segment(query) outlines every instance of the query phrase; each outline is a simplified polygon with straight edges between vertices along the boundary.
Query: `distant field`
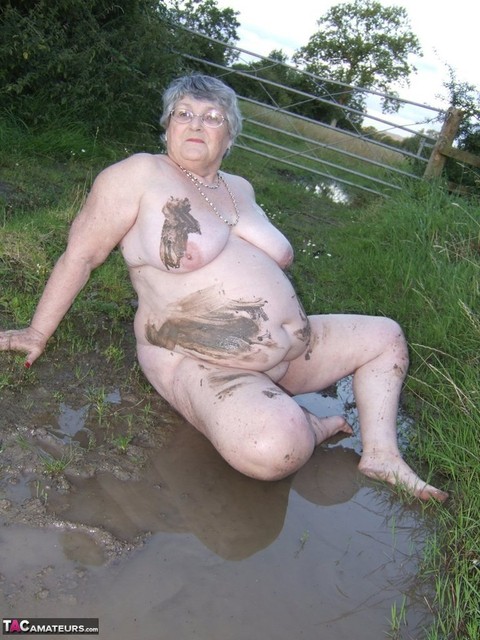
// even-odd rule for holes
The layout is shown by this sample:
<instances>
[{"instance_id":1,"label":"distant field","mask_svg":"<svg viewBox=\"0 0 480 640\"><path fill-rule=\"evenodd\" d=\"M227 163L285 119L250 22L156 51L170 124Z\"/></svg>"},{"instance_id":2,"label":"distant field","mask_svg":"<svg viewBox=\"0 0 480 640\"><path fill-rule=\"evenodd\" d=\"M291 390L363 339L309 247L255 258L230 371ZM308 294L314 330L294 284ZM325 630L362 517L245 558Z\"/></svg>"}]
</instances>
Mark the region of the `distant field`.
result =
<instances>
[{"instance_id":1,"label":"distant field","mask_svg":"<svg viewBox=\"0 0 480 640\"><path fill-rule=\"evenodd\" d=\"M381 195L388 195L398 189L399 176L412 175L412 166L407 158L395 149L385 148L359 137L287 114L276 111L272 108L241 100L241 108L245 119L244 134L239 141L249 151L310 172L318 179L334 184L342 183L349 191L358 189ZM288 134L296 134L297 138Z\"/></svg>"},{"instance_id":2,"label":"distant field","mask_svg":"<svg viewBox=\"0 0 480 640\"><path fill-rule=\"evenodd\" d=\"M405 161L404 156L399 152L393 149L385 149L366 140L351 136L339 130L333 130L323 125L305 121L286 114L277 112L270 108L252 104L244 101L240 101L244 117L253 119L285 131L306 137L312 140L331 145L335 149L347 151L372 160L397 165Z\"/></svg>"}]
</instances>

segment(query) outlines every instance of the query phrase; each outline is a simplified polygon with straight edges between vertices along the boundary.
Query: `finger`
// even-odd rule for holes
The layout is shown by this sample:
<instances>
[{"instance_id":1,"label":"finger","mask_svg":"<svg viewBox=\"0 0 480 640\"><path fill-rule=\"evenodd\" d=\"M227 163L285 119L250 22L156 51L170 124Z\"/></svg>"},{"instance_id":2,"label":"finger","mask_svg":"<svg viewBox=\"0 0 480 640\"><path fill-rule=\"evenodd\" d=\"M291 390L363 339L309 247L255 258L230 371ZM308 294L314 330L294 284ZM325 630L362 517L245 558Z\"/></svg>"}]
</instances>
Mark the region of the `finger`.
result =
<instances>
[{"instance_id":1,"label":"finger","mask_svg":"<svg viewBox=\"0 0 480 640\"><path fill-rule=\"evenodd\" d=\"M19 351L28 353L31 349L32 341L27 338L24 331L12 330L0 333L0 351Z\"/></svg>"},{"instance_id":2,"label":"finger","mask_svg":"<svg viewBox=\"0 0 480 640\"><path fill-rule=\"evenodd\" d=\"M25 365L26 368L30 368L32 364L36 361L43 351L43 349L35 348L29 351L26 358Z\"/></svg>"},{"instance_id":3,"label":"finger","mask_svg":"<svg viewBox=\"0 0 480 640\"><path fill-rule=\"evenodd\" d=\"M7 351L12 349L12 339L14 336L15 331L3 331L5 332L0 332L0 351Z\"/></svg>"}]
</instances>

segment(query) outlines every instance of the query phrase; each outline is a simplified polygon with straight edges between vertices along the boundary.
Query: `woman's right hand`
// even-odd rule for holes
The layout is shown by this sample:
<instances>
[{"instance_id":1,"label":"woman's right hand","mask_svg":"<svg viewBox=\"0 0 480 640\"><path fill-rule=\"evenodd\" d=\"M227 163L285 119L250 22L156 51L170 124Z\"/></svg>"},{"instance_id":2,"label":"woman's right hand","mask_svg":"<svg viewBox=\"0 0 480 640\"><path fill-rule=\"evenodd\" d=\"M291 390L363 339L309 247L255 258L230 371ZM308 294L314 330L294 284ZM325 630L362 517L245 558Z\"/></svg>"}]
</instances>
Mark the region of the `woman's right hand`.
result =
<instances>
[{"instance_id":1,"label":"woman's right hand","mask_svg":"<svg viewBox=\"0 0 480 640\"><path fill-rule=\"evenodd\" d=\"M32 327L19 330L14 330L0 331L0 351L17 351L27 353L25 365L28 369L41 354L45 348L48 340L43 334Z\"/></svg>"}]
</instances>

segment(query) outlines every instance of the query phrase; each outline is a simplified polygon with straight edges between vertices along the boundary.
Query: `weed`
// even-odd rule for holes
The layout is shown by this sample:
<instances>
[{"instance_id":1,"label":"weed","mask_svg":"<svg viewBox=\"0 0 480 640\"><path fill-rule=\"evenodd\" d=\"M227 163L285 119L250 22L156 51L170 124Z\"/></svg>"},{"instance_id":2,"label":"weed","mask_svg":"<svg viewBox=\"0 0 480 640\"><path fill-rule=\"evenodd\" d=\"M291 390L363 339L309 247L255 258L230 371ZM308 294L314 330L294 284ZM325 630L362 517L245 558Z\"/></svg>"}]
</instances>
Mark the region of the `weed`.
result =
<instances>
[{"instance_id":1,"label":"weed","mask_svg":"<svg viewBox=\"0 0 480 640\"><path fill-rule=\"evenodd\" d=\"M88 402L93 406L97 418L98 424L102 424L106 417L108 410L108 403L107 396L105 388L101 387L99 388L88 388L86 394Z\"/></svg>"},{"instance_id":2,"label":"weed","mask_svg":"<svg viewBox=\"0 0 480 640\"><path fill-rule=\"evenodd\" d=\"M119 435L113 438L112 438L111 442L117 449L120 453L124 454L127 452L129 444L132 442L133 438L132 434L126 434L124 435Z\"/></svg>"},{"instance_id":3,"label":"weed","mask_svg":"<svg viewBox=\"0 0 480 640\"><path fill-rule=\"evenodd\" d=\"M402 626L406 626L406 599L404 595L399 609L396 602L392 604L391 609L390 632L386 635L393 640L400 640L401 636L401 632Z\"/></svg>"},{"instance_id":4,"label":"weed","mask_svg":"<svg viewBox=\"0 0 480 640\"><path fill-rule=\"evenodd\" d=\"M91 376L91 371L89 370L85 372L84 372L82 367L81 366L77 364L74 368L74 375L77 382L80 383L82 382L90 376Z\"/></svg>"},{"instance_id":5,"label":"weed","mask_svg":"<svg viewBox=\"0 0 480 640\"><path fill-rule=\"evenodd\" d=\"M134 414L128 414L124 416L124 420L126 421L129 434L132 430L134 421L135 421L135 417Z\"/></svg>"},{"instance_id":6,"label":"weed","mask_svg":"<svg viewBox=\"0 0 480 640\"><path fill-rule=\"evenodd\" d=\"M142 409L142 420L144 425L146 426L150 426L153 422L154 416L155 416L155 412L152 407L150 402L148 400L144 405Z\"/></svg>"},{"instance_id":7,"label":"weed","mask_svg":"<svg viewBox=\"0 0 480 640\"><path fill-rule=\"evenodd\" d=\"M87 446L87 450L89 451L93 451L95 448L97 443L95 435L93 433L89 433L88 437Z\"/></svg>"},{"instance_id":8,"label":"weed","mask_svg":"<svg viewBox=\"0 0 480 640\"><path fill-rule=\"evenodd\" d=\"M103 354L106 358L108 362L113 364L118 367L124 359L124 350L120 347L110 344L103 352Z\"/></svg>"},{"instance_id":9,"label":"weed","mask_svg":"<svg viewBox=\"0 0 480 640\"><path fill-rule=\"evenodd\" d=\"M23 450L26 450L31 449L31 444L27 437L24 434L20 433L15 439L16 444Z\"/></svg>"},{"instance_id":10,"label":"weed","mask_svg":"<svg viewBox=\"0 0 480 640\"><path fill-rule=\"evenodd\" d=\"M94 341L92 337L79 334L80 333L74 333L70 338L68 346L68 349L70 356L75 356L76 354L83 353L94 350Z\"/></svg>"},{"instance_id":11,"label":"weed","mask_svg":"<svg viewBox=\"0 0 480 640\"><path fill-rule=\"evenodd\" d=\"M0 365L3 369L0 373L0 390L5 389L16 389L20 384L31 383L35 383L37 376L31 369L27 370L24 365L25 360L24 356L16 354L8 353L4 354L0 352Z\"/></svg>"},{"instance_id":12,"label":"weed","mask_svg":"<svg viewBox=\"0 0 480 640\"><path fill-rule=\"evenodd\" d=\"M52 392L52 397L55 401L60 402L62 402L63 401L65 396L64 395L63 391L59 390L57 390Z\"/></svg>"},{"instance_id":13,"label":"weed","mask_svg":"<svg viewBox=\"0 0 480 640\"><path fill-rule=\"evenodd\" d=\"M139 389L140 393L145 394L151 393L152 389L151 385L144 375L137 362L135 362L131 370L130 379L132 384L135 384Z\"/></svg>"},{"instance_id":14,"label":"weed","mask_svg":"<svg viewBox=\"0 0 480 640\"><path fill-rule=\"evenodd\" d=\"M76 460L76 454L71 447L68 451L63 454L60 458L56 458L48 454L41 454L40 456L43 468L43 474L50 476L57 476L63 473L68 466Z\"/></svg>"},{"instance_id":15,"label":"weed","mask_svg":"<svg viewBox=\"0 0 480 640\"><path fill-rule=\"evenodd\" d=\"M8 372L0 372L0 390L5 389L7 389L13 386L13 382L11 374L7 371Z\"/></svg>"}]
</instances>

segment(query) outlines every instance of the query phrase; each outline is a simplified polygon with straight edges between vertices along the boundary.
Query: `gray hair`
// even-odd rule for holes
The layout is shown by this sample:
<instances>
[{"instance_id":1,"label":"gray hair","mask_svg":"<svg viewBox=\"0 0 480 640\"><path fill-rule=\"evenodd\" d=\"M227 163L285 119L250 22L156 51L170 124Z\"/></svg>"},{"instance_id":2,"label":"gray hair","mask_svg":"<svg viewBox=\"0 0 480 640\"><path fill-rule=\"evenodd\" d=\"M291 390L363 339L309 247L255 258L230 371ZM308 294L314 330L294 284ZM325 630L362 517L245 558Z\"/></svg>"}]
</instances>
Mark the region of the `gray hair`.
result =
<instances>
[{"instance_id":1,"label":"gray hair","mask_svg":"<svg viewBox=\"0 0 480 640\"><path fill-rule=\"evenodd\" d=\"M190 96L198 100L203 100L213 102L219 105L224 111L229 131L232 141L240 134L242 127L242 117L239 109L236 95L234 91L220 80L216 78L205 75L196 74L181 77L175 80L168 86L163 95L163 112L159 122L166 130L170 118L170 114L175 107L177 103L185 97Z\"/></svg>"}]
</instances>

